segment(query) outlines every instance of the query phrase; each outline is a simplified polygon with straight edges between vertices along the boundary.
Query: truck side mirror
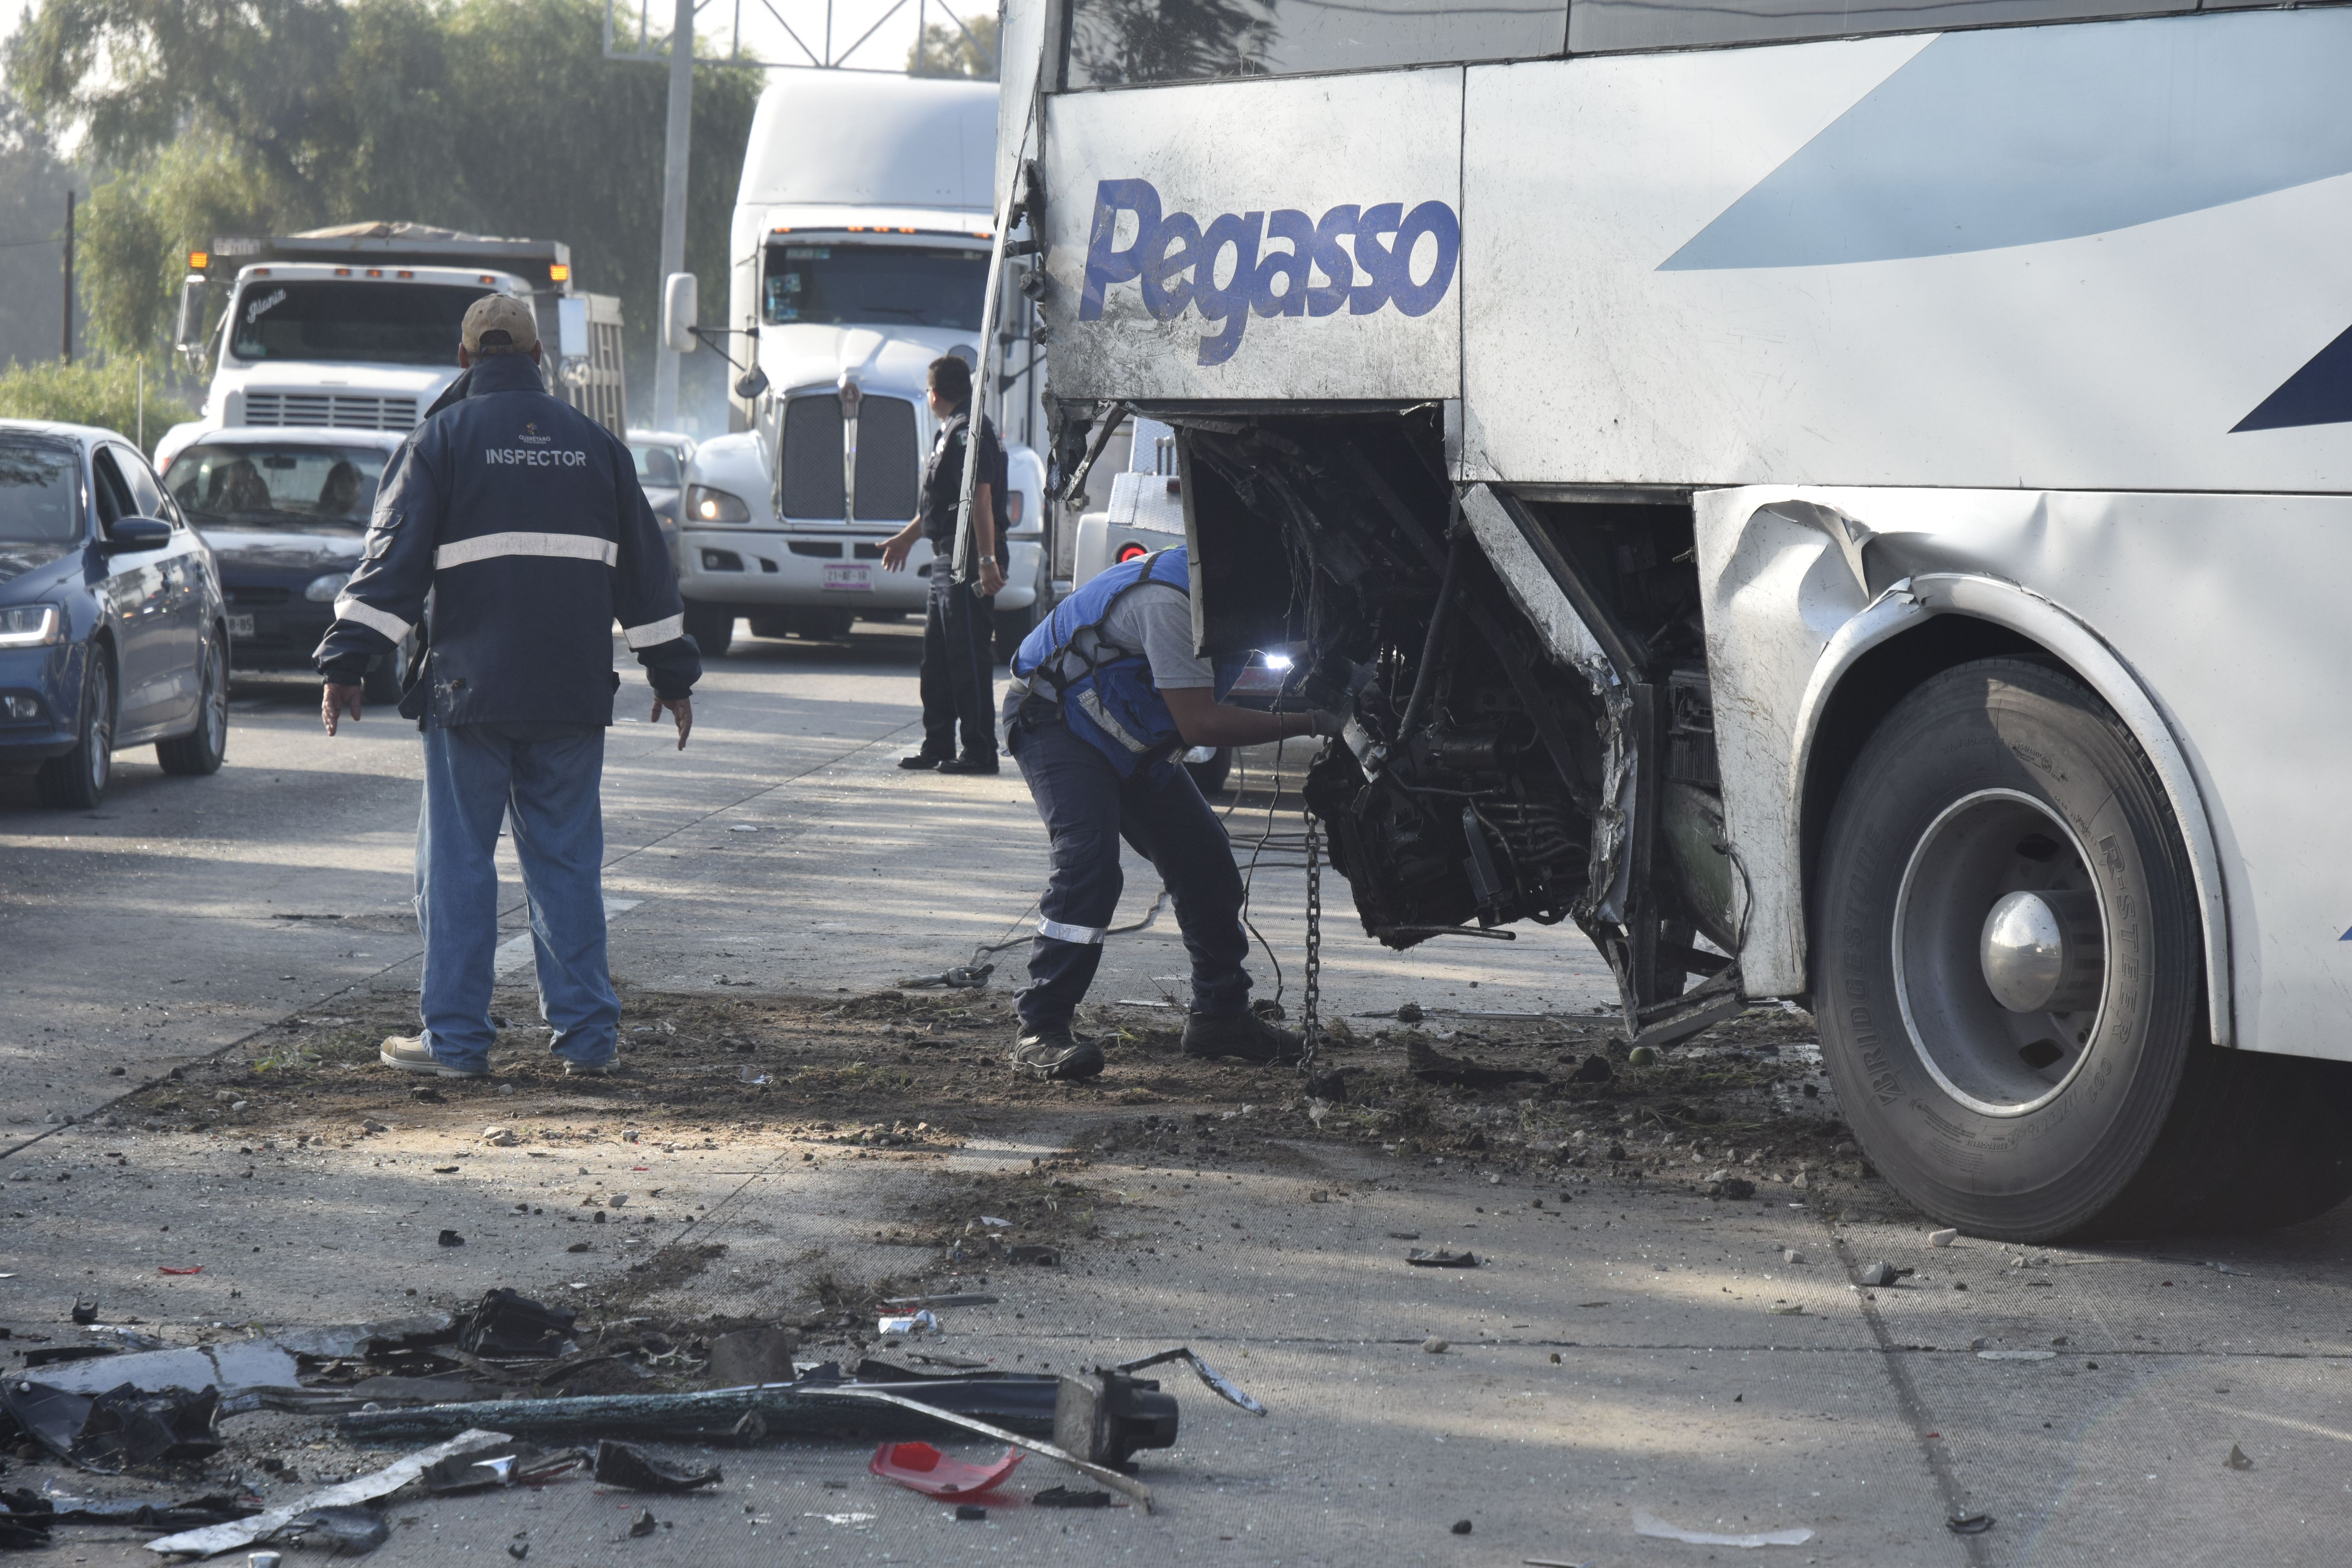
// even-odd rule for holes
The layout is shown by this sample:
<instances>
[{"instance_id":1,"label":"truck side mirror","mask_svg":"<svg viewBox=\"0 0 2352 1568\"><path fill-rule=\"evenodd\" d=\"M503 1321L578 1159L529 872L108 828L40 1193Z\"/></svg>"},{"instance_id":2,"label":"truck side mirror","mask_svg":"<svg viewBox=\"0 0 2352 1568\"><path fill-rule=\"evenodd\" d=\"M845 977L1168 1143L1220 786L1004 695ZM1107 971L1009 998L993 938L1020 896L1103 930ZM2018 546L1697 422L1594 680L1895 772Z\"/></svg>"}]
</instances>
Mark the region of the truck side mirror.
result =
<instances>
[{"instance_id":1,"label":"truck side mirror","mask_svg":"<svg viewBox=\"0 0 2352 1568\"><path fill-rule=\"evenodd\" d=\"M193 373L200 373L204 350L203 334L203 303L206 279L202 274L190 274L184 279L181 296L174 340L176 349L187 362Z\"/></svg>"},{"instance_id":2,"label":"truck side mirror","mask_svg":"<svg viewBox=\"0 0 2352 1568\"><path fill-rule=\"evenodd\" d=\"M690 353L698 346L694 333L698 321L698 279L692 273L681 272L669 275L665 283L663 317L665 345L678 353Z\"/></svg>"}]
</instances>

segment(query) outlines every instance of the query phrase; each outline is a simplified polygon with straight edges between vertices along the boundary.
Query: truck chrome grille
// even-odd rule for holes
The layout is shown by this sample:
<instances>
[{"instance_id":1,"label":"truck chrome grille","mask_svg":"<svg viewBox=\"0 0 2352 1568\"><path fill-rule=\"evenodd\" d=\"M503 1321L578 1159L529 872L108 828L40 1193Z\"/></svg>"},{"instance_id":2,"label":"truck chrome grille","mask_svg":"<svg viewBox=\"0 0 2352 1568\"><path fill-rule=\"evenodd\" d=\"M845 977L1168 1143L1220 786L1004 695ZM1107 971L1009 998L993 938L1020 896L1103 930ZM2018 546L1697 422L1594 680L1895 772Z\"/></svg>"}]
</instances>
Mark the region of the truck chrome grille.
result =
<instances>
[{"instance_id":1,"label":"truck chrome grille","mask_svg":"<svg viewBox=\"0 0 2352 1568\"><path fill-rule=\"evenodd\" d=\"M405 433L417 424L417 404L415 398L341 394L255 391L245 394L245 423L249 426L364 429Z\"/></svg>"},{"instance_id":2,"label":"truck chrome grille","mask_svg":"<svg viewBox=\"0 0 2352 1568\"><path fill-rule=\"evenodd\" d=\"M780 510L788 519L841 520L846 509L843 463L843 417L837 395L821 392L788 400L782 419ZM913 517L917 509L920 463L914 405L902 398L869 395L861 401L859 426L856 511L860 521L898 522Z\"/></svg>"}]
</instances>

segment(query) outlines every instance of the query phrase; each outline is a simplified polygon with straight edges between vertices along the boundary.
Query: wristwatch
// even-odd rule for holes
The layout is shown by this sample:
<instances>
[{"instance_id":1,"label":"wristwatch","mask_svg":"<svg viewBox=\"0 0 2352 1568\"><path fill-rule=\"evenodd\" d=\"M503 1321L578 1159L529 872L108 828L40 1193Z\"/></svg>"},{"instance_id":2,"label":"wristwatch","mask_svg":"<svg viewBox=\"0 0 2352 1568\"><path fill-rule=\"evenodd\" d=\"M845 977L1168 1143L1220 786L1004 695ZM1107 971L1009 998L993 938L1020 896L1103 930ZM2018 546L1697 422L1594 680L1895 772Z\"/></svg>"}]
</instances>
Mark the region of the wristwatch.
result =
<instances>
[{"instance_id":1,"label":"wristwatch","mask_svg":"<svg viewBox=\"0 0 2352 1568\"><path fill-rule=\"evenodd\" d=\"M998 564L997 557L992 554L979 556L979 564L985 566Z\"/></svg>"}]
</instances>

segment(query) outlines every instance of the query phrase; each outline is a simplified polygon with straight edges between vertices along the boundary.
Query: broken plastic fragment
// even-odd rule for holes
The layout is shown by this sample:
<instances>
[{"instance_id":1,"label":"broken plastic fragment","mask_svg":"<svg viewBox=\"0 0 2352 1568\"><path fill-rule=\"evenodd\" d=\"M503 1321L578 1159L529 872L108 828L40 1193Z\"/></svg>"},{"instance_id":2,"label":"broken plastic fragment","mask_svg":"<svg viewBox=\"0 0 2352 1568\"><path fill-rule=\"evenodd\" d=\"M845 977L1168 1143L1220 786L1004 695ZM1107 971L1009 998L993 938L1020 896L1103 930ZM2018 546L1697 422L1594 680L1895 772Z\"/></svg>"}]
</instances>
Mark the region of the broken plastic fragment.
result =
<instances>
[{"instance_id":1,"label":"broken plastic fragment","mask_svg":"<svg viewBox=\"0 0 2352 1568\"><path fill-rule=\"evenodd\" d=\"M1051 1508L1091 1509L1110 1507L1111 1498L1108 1492L1097 1490L1078 1490L1057 1485L1032 1495L1031 1501L1034 1506Z\"/></svg>"},{"instance_id":2,"label":"broken plastic fragment","mask_svg":"<svg viewBox=\"0 0 2352 1568\"><path fill-rule=\"evenodd\" d=\"M1410 1266L1430 1268L1477 1268L1477 1260L1474 1253L1466 1250L1426 1249L1416 1248L1408 1253L1406 1260Z\"/></svg>"},{"instance_id":3,"label":"broken plastic fragment","mask_svg":"<svg viewBox=\"0 0 2352 1568\"><path fill-rule=\"evenodd\" d=\"M723 1478L719 1467L676 1466L657 1459L635 1445L606 1439L598 1442L594 1462L594 1479L600 1484L616 1486L635 1491L677 1493L717 1483Z\"/></svg>"},{"instance_id":4,"label":"broken plastic fragment","mask_svg":"<svg viewBox=\"0 0 2352 1568\"><path fill-rule=\"evenodd\" d=\"M1001 1457L991 1464L975 1464L951 1459L926 1442L882 1443L869 1462L870 1473L919 1492L940 1498L967 1497L992 1490L1003 1484L1025 1458L1019 1448L1008 1447Z\"/></svg>"},{"instance_id":5,"label":"broken plastic fragment","mask_svg":"<svg viewBox=\"0 0 2352 1568\"><path fill-rule=\"evenodd\" d=\"M1181 1361L1191 1366L1203 1384L1230 1403L1250 1414L1264 1416L1268 1413L1262 1403L1240 1388L1188 1347L1180 1347L1116 1365L1113 1370L1122 1373L1131 1374L1157 1365Z\"/></svg>"},{"instance_id":6,"label":"broken plastic fragment","mask_svg":"<svg viewBox=\"0 0 2352 1568\"><path fill-rule=\"evenodd\" d=\"M1811 1529L1799 1528L1759 1532L1734 1533L1691 1531L1671 1525L1644 1511L1637 1510L1632 1513L1636 1535L1675 1541L1685 1544L1750 1548L1776 1545L1801 1545L1813 1538Z\"/></svg>"},{"instance_id":7,"label":"broken plastic fragment","mask_svg":"<svg viewBox=\"0 0 2352 1568\"><path fill-rule=\"evenodd\" d=\"M313 1538L331 1545L337 1553L365 1554L383 1543L389 1537L389 1524L383 1511L360 1504L338 1504L309 1510L281 1526L271 1537L285 1536L309 1543Z\"/></svg>"}]
</instances>

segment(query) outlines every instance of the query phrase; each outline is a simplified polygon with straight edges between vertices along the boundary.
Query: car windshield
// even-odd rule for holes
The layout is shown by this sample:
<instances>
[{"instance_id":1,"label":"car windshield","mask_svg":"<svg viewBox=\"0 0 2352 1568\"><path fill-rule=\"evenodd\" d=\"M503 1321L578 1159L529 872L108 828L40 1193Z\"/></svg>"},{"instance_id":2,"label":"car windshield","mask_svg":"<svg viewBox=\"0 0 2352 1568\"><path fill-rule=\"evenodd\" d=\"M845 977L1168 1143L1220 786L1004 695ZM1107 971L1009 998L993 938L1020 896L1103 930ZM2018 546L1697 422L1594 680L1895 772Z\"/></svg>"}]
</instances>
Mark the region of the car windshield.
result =
<instances>
[{"instance_id":1,"label":"car windshield","mask_svg":"<svg viewBox=\"0 0 2352 1568\"><path fill-rule=\"evenodd\" d=\"M79 466L77 448L71 444L0 437L0 544L70 543L76 536L76 482Z\"/></svg>"},{"instance_id":2,"label":"car windshield","mask_svg":"<svg viewBox=\"0 0 2352 1568\"><path fill-rule=\"evenodd\" d=\"M166 489L197 524L252 529L364 531L389 454L375 447L320 445L238 443L194 445L178 455L165 475Z\"/></svg>"},{"instance_id":3,"label":"car windshield","mask_svg":"<svg viewBox=\"0 0 2352 1568\"><path fill-rule=\"evenodd\" d=\"M455 363L463 318L471 302L489 290L480 288L391 282L254 279L247 283L236 301L230 353L247 361L349 361L441 366Z\"/></svg>"},{"instance_id":4,"label":"car windshield","mask_svg":"<svg viewBox=\"0 0 2352 1568\"><path fill-rule=\"evenodd\" d=\"M809 245L775 245L769 247L764 293L764 321L771 324L822 324L912 325L975 331L982 326L989 257L984 249Z\"/></svg>"},{"instance_id":5,"label":"car windshield","mask_svg":"<svg viewBox=\"0 0 2352 1568\"><path fill-rule=\"evenodd\" d=\"M680 467L677 450L668 445L648 442L630 442L630 447L635 460L635 471L641 485L675 488L680 484Z\"/></svg>"}]
</instances>

